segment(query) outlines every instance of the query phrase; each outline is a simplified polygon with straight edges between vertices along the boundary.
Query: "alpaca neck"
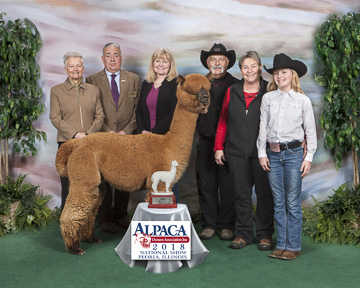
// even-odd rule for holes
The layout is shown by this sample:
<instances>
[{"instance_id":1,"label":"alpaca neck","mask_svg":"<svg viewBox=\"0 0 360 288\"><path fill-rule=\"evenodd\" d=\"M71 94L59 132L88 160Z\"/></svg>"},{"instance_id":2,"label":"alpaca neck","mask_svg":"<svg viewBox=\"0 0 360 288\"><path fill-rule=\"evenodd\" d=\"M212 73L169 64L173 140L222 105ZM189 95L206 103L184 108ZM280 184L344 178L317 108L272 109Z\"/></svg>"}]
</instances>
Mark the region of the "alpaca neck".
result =
<instances>
[{"instance_id":1,"label":"alpaca neck","mask_svg":"<svg viewBox=\"0 0 360 288\"><path fill-rule=\"evenodd\" d=\"M196 121L198 117L198 113L190 112L183 106L178 103L175 110L169 132L168 133L169 139L171 143L169 143L177 157L173 159L179 161L182 163L187 162L191 151L194 133L196 126Z\"/></svg>"}]
</instances>

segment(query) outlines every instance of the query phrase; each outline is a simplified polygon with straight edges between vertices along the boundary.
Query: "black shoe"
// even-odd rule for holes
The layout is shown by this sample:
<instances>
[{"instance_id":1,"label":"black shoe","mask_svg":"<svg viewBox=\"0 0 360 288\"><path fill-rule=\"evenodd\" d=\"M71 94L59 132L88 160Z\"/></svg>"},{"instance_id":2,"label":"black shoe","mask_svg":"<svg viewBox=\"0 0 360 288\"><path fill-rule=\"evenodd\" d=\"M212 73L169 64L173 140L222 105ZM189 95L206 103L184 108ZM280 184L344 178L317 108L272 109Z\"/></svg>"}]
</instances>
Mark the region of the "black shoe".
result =
<instances>
[{"instance_id":1,"label":"black shoe","mask_svg":"<svg viewBox=\"0 0 360 288\"><path fill-rule=\"evenodd\" d=\"M261 239L259 243L259 250L264 251L268 251L273 249L273 245L271 239Z\"/></svg>"},{"instance_id":2,"label":"black shoe","mask_svg":"<svg viewBox=\"0 0 360 288\"><path fill-rule=\"evenodd\" d=\"M126 229L128 228L130 224L129 220L125 217L126 218L120 218L122 219L115 220L115 224L120 227Z\"/></svg>"},{"instance_id":3,"label":"black shoe","mask_svg":"<svg viewBox=\"0 0 360 288\"><path fill-rule=\"evenodd\" d=\"M116 228L112 222L108 221L106 222L100 223L100 227L104 232L109 233L113 233L111 234L117 233L117 232Z\"/></svg>"},{"instance_id":4,"label":"black shoe","mask_svg":"<svg viewBox=\"0 0 360 288\"><path fill-rule=\"evenodd\" d=\"M228 247L232 249L241 249L248 245L250 245L250 243L247 243L244 239L240 238L235 238L233 241Z\"/></svg>"}]
</instances>

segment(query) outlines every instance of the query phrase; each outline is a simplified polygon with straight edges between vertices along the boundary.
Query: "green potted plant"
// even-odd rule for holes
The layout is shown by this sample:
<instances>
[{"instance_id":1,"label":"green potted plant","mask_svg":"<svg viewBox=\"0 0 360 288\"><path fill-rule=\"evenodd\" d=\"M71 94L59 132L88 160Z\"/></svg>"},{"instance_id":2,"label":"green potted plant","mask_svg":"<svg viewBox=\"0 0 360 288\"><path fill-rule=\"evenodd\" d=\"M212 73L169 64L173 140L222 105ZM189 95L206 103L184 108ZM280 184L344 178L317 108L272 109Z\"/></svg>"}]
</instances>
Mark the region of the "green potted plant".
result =
<instances>
[{"instance_id":1,"label":"green potted plant","mask_svg":"<svg viewBox=\"0 0 360 288\"><path fill-rule=\"evenodd\" d=\"M38 83L40 76L40 70L36 60L36 56L42 45L40 35L36 27L29 19L10 21L6 21L2 18L6 15L3 11L0 15L0 235L27 228L40 228L53 219L53 213L46 205L52 196L40 196L39 187L23 182L26 176L21 175L14 181L10 176L8 155L10 151L34 156L38 152L34 142L41 140L46 141L46 133L38 130L32 125L44 111L44 104L42 100L42 91Z\"/></svg>"},{"instance_id":2,"label":"green potted plant","mask_svg":"<svg viewBox=\"0 0 360 288\"><path fill-rule=\"evenodd\" d=\"M39 32L36 27L29 19L10 21L5 22L3 17L7 13L0 13L0 184L6 182L9 171L9 165L8 156L11 145L14 152L22 152L25 156L36 155L37 151L35 144L36 140L46 140L46 133L38 130L33 126L33 122L44 112L44 104L42 101L42 91L38 83L40 76L40 69L36 60L36 56L39 51L42 44Z\"/></svg>"},{"instance_id":3,"label":"green potted plant","mask_svg":"<svg viewBox=\"0 0 360 288\"><path fill-rule=\"evenodd\" d=\"M360 151L360 125L357 124L360 119L360 15L352 12L340 18L334 14L327 20L322 25L316 34L316 45L315 50L317 69L315 76L315 81L325 88L324 98L324 106L321 117L321 126L325 131L324 144L333 154L336 168L341 167L343 156L347 151L352 151L353 161L354 183L354 187L359 186L359 170L358 155Z\"/></svg>"},{"instance_id":4,"label":"green potted plant","mask_svg":"<svg viewBox=\"0 0 360 288\"><path fill-rule=\"evenodd\" d=\"M17 231L25 229L37 229L42 228L51 222L58 219L59 215L59 209L52 210L47 207L47 203L53 197L49 195L42 196L39 190L39 186L37 186L24 182L26 175L20 175L15 181L9 176L6 184L0 185L0 236Z\"/></svg>"},{"instance_id":5,"label":"green potted plant","mask_svg":"<svg viewBox=\"0 0 360 288\"><path fill-rule=\"evenodd\" d=\"M316 66L315 81L325 88L324 98L324 106L321 116L321 126L324 130L324 146L333 153L336 168L340 168L344 155L351 150L353 161L353 186L349 187L345 184L336 189L333 195L320 202L314 199L315 205L311 208L304 208L304 232L316 241L325 242L359 244L360 240L359 222L360 206L359 166L358 157L360 150L360 55L360 14L352 12L340 17L333 15L322 24L316 34L315 43Z\"/></svg>"}]
</instances>

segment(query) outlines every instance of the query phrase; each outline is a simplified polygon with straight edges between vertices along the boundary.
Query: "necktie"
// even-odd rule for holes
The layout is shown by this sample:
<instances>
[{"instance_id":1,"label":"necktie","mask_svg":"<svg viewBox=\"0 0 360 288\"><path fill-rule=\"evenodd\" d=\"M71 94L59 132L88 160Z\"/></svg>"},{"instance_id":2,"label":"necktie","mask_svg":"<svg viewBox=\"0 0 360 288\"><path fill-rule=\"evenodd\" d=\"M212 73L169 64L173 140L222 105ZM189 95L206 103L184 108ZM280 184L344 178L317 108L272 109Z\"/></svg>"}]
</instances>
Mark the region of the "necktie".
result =
<instances>
[{"instance_id":1,"label":"necktie","mask_svg":"<svg viewBox=\"0 0 360 288\"><path fill-rule=\"evenodd\" d=\"M116 74L112 74L111 77L112 77L111 82L111 89L113 97L115 104L116 107L118 107L119 93L117 84L115 80Z\"/></svg>"}]
</instances>

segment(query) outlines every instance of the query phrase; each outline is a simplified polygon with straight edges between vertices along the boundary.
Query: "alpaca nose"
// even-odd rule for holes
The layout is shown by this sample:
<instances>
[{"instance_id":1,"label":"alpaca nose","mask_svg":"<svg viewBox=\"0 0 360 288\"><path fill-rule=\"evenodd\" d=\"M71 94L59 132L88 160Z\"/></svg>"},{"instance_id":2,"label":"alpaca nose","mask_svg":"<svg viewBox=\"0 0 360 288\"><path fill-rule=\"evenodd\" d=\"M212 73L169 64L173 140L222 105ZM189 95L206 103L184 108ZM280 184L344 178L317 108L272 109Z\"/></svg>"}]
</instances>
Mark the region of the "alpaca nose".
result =
<instances>
[{"instance_id":1,"label":"alpaca nose","mask_svg":"<svg viewBox=\"0 0 360 288\"><path fill-rule=\"evenodd\" d=\"M207 90L203 89L201 89L198 94L199 100L200 98L200 103L205 106L208 105L210 100L209 93Z\"/></svg>"}]
</instances>

